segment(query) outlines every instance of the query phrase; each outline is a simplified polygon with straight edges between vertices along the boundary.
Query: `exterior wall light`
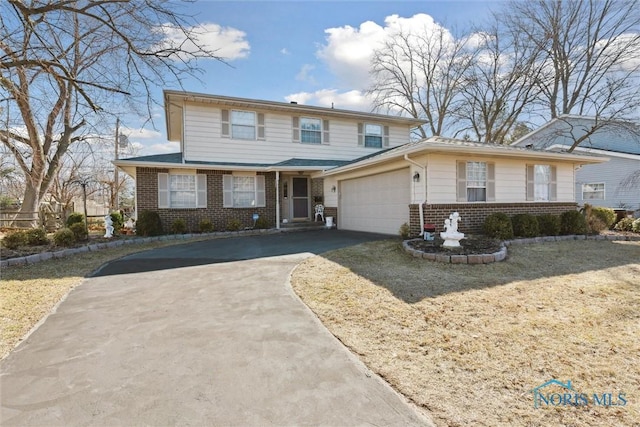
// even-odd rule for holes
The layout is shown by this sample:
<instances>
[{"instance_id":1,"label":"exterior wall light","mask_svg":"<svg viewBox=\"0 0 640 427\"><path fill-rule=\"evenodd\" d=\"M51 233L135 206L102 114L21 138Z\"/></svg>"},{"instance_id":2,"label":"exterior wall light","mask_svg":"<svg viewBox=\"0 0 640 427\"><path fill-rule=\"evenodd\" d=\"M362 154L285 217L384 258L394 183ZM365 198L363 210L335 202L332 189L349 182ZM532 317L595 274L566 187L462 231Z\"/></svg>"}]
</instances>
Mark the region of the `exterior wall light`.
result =
<instances>
[{"instance_id":1,"label":"exterior wall light","mask_svg":"<svg viewBox=\"0 0 640 427\"><path fill-rule=\"evenodd\" d=\"M413 181L417 183L418 182L420 182L420 174L417 172L415 172L413 176Z\"/></svg>"},{"instance_id":2,"label":"exterior wall light","mask_svg":"<svg viewBox=\"0 0 640 427\"><path fill-rule=\"evenodd\" d=\"M334 194L336 191L336 187L334 184L331 189L331 190Z\"/></svg>"}]
</instances>

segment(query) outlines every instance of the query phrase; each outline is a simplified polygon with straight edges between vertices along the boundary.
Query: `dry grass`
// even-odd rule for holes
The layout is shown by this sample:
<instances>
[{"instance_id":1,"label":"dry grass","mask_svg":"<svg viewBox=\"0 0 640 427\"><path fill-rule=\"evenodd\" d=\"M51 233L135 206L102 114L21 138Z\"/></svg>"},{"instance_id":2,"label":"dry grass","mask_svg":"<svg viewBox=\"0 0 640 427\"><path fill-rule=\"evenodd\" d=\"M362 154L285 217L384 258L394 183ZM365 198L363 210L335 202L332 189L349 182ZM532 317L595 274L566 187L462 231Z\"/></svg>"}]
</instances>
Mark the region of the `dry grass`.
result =
<instances>
[{"instance_id":1,"label":"dry grass","mask_svg":"<svg viewBox=\"0 0 640 427\"><path fill-rule=\"evenodd\" d=\"M334 334L399 391L430 412L437 424L449 426L640 425L640 243L595 241L560 242L509 248L509 261L487 265L459 265L441 264L413 258L401 251L397 242L386 241L365 244L333 252L307 260L295 271L292 280L294 289ZM534 408L530 390L552 378L562 381L572 380L575 390L580 393L626 392L628 403L625 407L567 406Z\"/></svg>"},{"instance_id":2,"label":"dry grass","mask_svg":"<svg viewBox=\"0 0 640 427\"><path fill-rule=\"evenodd\" d=\"M25 266L3 269L0 284L0 359L6 356L41 319L45 317L58 302L63 297L74 287L81 283L84 278L100 266L108 261L133 253L165 246L188 243L183 240L156 242L141 245L127 246L80 254L72 257L47 261Z\"/></svg>"}]
</instances>

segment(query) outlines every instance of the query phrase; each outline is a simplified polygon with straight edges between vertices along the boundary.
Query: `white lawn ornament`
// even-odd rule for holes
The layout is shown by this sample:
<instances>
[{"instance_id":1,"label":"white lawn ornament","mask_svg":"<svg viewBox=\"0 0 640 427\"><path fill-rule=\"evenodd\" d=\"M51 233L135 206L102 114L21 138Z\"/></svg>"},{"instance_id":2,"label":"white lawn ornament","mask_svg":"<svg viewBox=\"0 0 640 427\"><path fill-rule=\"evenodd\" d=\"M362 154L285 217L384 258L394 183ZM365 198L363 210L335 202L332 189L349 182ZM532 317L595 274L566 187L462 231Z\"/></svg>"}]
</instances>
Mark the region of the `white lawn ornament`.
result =
<instances>
[{"instance_id":1,"label":"white lawn ornament","mask_svg":"<svg viewBox=\"0 0 640 427\"><path fill-rule=\"evenodd\" d=\"M105 223L105 233L104 237L107 238L112 238L113 236L114 227L113 226L113 222L110 215L105 215L104 219Z\"/></svg>"},{"instance_id":2,"label":"white lawn ornament","mask_svg":"<svg viewBox=\"0 0 640 427\"><path fill-rule=\"evenodd\" d=\"M446 219L444 223L445 231L440 233L440 237L444 240L443 247L450 248L456 248L461 246L459 241L464 238L464 233L458 232L458 223L461 219L458 212L454 212Z\"/></svg>"}]
</instances>

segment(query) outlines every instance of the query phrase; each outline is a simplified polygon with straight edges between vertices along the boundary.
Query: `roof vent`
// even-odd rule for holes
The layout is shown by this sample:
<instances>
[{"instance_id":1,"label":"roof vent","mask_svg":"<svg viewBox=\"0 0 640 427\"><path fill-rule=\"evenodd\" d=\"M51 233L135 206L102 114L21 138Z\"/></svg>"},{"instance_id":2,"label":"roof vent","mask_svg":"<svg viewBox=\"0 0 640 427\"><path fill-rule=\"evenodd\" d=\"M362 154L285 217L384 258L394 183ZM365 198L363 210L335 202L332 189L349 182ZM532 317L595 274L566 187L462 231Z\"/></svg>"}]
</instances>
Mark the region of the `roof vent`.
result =
<instances>
[{"instance_id":1,"label":"roof vent","mask_svg":"<svg viewBox=\"0 0 640 427\"><path fill-rule=\"evenodd\" d=\"M533 149L534 145L533 147L533 144L528 144L524 147L527 149Z\"/></svg>"},{"instance_id":2,"label":"roof vent","mask_svg":"<svg viewBox=\"0 0 640 427\"><path fill-rule=\"evenodd\" d=\"M297 101L291 101L290 104L298 105L296 104L298 104Z\"/></svg>"}]
</instances>

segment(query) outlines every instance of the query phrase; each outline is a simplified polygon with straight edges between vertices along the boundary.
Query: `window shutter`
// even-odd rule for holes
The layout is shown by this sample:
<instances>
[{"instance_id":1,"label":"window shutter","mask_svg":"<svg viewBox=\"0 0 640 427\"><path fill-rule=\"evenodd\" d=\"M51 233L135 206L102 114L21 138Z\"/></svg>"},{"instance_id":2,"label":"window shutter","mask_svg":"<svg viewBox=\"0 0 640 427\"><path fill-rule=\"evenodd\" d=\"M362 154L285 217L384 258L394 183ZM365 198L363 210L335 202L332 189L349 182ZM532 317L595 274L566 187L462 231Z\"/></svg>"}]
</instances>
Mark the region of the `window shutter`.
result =
<instances>
[{"instance_id":1,"label":"window shutter","mask_svg":"<svg viewBox=\"0 0 640 427\"><path fill-rule=\"evenodd\" d=\"M233 176L226 173L223 177L223 207L228 208L233 207Z\"/></svg>"},{"instance_id":2,"label":"window shutter","mask_svg":"<svg viewBox=\"0 0 640 427\"><path fill-rule=\"evenodd\" d=\"M207 175L203 174L198 174L196 177L196 208L207 208Z\"/></svg>"},{"instance_id":3,"label":"window shutter","mask_svg":"<svg viewBox=\"0 0 640 427\"><path fill-rule=\"evenodd\" d=\"M258 175L255 177L256 181L256 207L262 207L266 206L265 182L265 175Z\"/></svg>"},{"instance_id":4,"label":"window shutter","mask_svg":"<svg viewBox=\"0 0 640 427\"><path fill-rule=\"evenodd\" d=\"M300 120L299 117L292 117L293 138L293 142L300 142L300 123L299 125Z\"/></svg>"},{"instance_id":5,"label":"window shutter","mask_svg":"<svg viewBox=\"0 0 640 427\"><path fill-rule=\"evenodd\" d=\"M535 180L534 176L535 172L535 165L526 165L526 201L534 201L534 188Z\"/></svg>"},{"instance_id":6,"label":"window shutter","mask_svg":"<svg viewBox=\"0 0 640 427\"><path fill-rule=\"evenodd\" d=\"M489 201L495 201L496 197L495 196L495 164L487 162L487 167L486 200Z\"/></svg>"},{"instance_id":7,"label":"window shutter","mask_svg":"<svg viewBox=\"0 0 640 427\"><path fill-rule=\"evenodd\" d=\"M330 143L329 130L329 120L323 120L323 127L322 144L328 144Z\"/></svg>"},{"instance_id":8,"label":"window shutter","mask_svg":"<svg viewBox=\"0 0 640 427\"><path fill-rule=\"evenodd\" d=\"M222 124L221 133L222 137L230 137L230 119L229 110L223 110L221 111L222 119Z\"/></svg>"},{"instance_id":9,"label":"window shutter","mask_svg":"<svg viewBox=\"0 0 640 427\"><path fill-rule=\"evenodd\" d=\"M467 202L466 177L466 162L462 161L457 161L457 202Z\"/></svg>"},{"instance_id":10,"label":"window shutter","mask_svg":"<svg viewBox=\"0 0 640 427\"><path fill-rule=\"evenodd\" d=\"M389 142L390 144L389 137L389 126L384 126L383 129L383 147L389 147Z\"/></svg>"},{"instance_id":11,"label":"window shutter","mask_svg":"<svg viewBox=\"0 0 640 427\"><path fill-rule=\"evenodd\" d=\"M169 174L165 173L158 173L158 208L169 208Z\"/></svg>"},{"instance_id":12,"label":"window shutter","mask_svg":"<svg viewBox=\"0 0 640 427\"><path fill-rule=\"evenodd\" d=\"M551 173L551 181L549 185L549 197L550 201L556 201L557 199L557 170L556 166L552 166L550 167Z\"/></svg>"},{"instance_id":13,"label":"window shutter","mask_svg":"<svg viewBox=\"0 0 640 427\"><path fill-rule=\"evenodd\" d=\"M257 116L257 139L262 140L266 139L265 138L265 118L263 113L258 113Z\"/></svg>"},{"instance_id":14,"label":"window shutter","mask_svg":"<svg viewBox=\"0 0 640 427\"><path fill-rule=\"evenodd\" d=\"M364 146L364 124L362 123L358 123L358 146Z\"/></svg>"}]
</instances>

